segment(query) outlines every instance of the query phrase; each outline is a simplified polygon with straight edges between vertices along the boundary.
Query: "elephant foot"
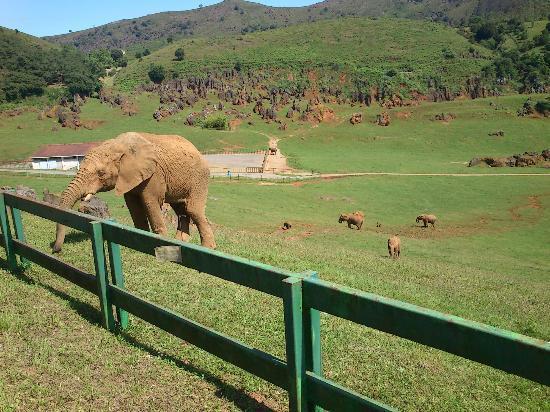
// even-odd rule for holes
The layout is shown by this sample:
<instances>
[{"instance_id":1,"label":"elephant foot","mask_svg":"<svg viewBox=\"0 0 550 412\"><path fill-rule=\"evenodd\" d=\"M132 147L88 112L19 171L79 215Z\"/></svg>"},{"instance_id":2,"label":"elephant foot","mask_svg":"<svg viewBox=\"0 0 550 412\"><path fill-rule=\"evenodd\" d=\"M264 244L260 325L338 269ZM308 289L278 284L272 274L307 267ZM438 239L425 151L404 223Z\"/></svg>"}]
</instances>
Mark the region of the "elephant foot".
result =
<instances>
[{"instance_id":1,"label":"elephant foot","mask_svg":"<svg viewBox=\"0 0 550 412\"><path fill-rule=\"evenodd\" d=\"M212 249L216 249L217 246L216 245L215 241L211 240L213 241L205 241L201 242L201 246Z\"/></svg>"},{"instance_id":2,"label":"elephant foot","mask_svg":"<svg viewBox=\"0 0 550 412\"><path fill-rule=\"evenodd\" d=\"M182 232L178 231L176 234L176 239L184 242L188 242L190 237L190 235L184 232Z\"/></svg>"}]
</instances>

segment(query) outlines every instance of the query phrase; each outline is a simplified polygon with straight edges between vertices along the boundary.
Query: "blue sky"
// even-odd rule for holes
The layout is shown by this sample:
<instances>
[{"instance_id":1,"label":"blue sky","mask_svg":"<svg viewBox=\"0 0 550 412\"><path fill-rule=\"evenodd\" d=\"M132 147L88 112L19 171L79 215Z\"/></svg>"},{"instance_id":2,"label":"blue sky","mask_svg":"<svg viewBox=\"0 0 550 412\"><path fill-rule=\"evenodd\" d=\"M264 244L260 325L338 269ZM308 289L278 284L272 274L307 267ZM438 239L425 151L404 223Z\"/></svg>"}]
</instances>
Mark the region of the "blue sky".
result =
<instances>
[{"instance_id":1,"label":"blue sky","mask_svg":"<svg viewBox=\"0 0 550 412\"><path fill-rule=\"evenodd\" d=\"M66 33L70 30L76 31L127 18L132 18L163 11L186 10L196 8L201 4L205 6L217 3L219 0L106 0L99 0L93 1L81 0L0 0L0 26L16 29L37 36L42 36ZM273 6L301 6L313 4L320 0L262 0L257 2Z\"/></svg>"}]
</instances>

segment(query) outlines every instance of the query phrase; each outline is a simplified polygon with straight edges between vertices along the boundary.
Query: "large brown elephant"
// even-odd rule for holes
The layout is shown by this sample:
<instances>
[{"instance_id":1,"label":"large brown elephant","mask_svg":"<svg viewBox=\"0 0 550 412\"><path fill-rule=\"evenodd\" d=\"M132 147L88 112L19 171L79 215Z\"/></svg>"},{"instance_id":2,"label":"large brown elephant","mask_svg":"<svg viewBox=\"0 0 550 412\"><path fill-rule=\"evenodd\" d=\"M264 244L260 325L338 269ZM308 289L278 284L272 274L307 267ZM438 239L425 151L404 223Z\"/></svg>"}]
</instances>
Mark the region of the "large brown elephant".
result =
<instances>
[{"instance_id":1,"label":"large brown elephant","mask_svg":"<svg viewBox=\"0 0 550 412\"><path fill-rule=\"evenodd\" d=\"M81 198L90 198L94 193L115 189L117 195L123 195L135 227L144 230L151 229L154 233L166 235L167 231L161 210L163 203L169 203L178 217L176 238L185 241L189 240L189 227L191 218L197 226L203 246L212 248L216 246L212 230L205 214L208 190L209 168L200 153L191 142L177 135L156 135L145 133L128 132L106 141L88 152L80 167L79 171L62 194L60 207L71 208ZM58 224L53 252L60 252L65 236L65 227Z\"/></svg>"}]
</instances>

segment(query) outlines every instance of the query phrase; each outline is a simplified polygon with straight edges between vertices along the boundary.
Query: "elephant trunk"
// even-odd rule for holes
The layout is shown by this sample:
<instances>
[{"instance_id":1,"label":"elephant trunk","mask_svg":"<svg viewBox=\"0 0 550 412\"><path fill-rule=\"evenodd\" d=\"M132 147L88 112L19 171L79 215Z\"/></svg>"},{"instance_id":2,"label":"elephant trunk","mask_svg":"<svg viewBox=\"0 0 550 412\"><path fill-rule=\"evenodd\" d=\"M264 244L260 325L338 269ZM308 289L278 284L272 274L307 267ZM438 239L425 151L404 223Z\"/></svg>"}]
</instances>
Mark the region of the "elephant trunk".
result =
<instances>
[{"instance_id":1,"label":"elephant trunk","mask_svg":"<svg viewBox=\"0 0 550 412\"><path fill-rule=\"evenodd\" d=\"M85 191L83 185L83 179L79 172L77 175L71 182L67 188L62 194L59 207L66 209L71 209L74 205L81 197L85 195ZM65 238L65 226L58 223L56 229L56 239L54 244L52 248L52 252L56 253L60 252Z\"/></svg>"}]
</instances>

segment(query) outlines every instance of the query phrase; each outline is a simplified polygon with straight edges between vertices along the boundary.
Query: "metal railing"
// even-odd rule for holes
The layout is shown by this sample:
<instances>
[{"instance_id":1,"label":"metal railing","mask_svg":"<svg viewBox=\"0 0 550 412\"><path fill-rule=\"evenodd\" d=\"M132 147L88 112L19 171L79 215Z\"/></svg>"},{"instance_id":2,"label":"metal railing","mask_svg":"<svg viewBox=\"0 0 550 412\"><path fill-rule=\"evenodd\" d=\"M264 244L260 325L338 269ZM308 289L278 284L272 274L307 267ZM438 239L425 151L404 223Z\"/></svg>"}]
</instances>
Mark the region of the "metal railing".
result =
<instances>
[{"instance_id":1,"label":"metal railing","mask_svg":"<svg viewBox=\"0 0 550 412\"><path fill-rule=\"evenodd\" d=\"M0 193L0 225L2 232L0 244L5 249L9 269L16 270L19 264L25 266L33 262L76 284L99 297L104 327L114 332L116 321L122 329L128 328L128 312L289 392L289 410L294 411L318 410L322 408L333 410L394 410L389 407L324 378L322 372L319 315L323 312L481 363L545 385L550 385L550 343L508 331L317 279L316 272L296 273L194 245L166 238L108 220L103 220L8 193ZM140 297L125 289L120 250L121 245L154 257L158 248L176 248L178 258L176 263L282 299L284 311L286 361L254 348ZM21 211L64 224L91 236L95 267L95 274L83 271L33 247L25 241Z\"/></svg>"}]
</instances>

